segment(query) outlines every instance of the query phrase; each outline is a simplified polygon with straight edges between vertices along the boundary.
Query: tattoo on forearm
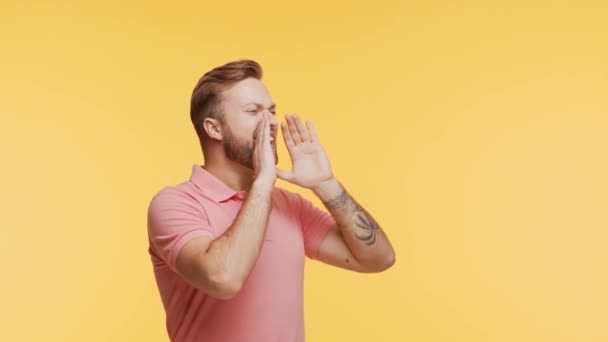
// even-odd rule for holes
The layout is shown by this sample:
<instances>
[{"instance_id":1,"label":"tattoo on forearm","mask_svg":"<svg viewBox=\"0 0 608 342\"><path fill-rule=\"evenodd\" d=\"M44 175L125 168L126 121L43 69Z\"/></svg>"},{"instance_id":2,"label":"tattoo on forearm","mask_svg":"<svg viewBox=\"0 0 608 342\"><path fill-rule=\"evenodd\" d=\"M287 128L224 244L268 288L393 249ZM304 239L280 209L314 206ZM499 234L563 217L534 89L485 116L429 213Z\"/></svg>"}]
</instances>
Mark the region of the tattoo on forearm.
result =
<instances>
[{"instance_id":1,"label":"tattoo on forearm","mask_svg":"<svg viewBox=\"0 0 608 342\"><path fill-rule=\"evenodd\" d=\"M363 229L367 231L367 235L362 236L355 234L358 239L364 241L368 245L373 245L376 240L376 232L378 227L375 221L369 217L361 207L357 206L358 211L357 216L358 221L355 221L356 225Z\"/></svg>"},{"instance_id":2,"label":"tattoo on forearm","mask_svg":"<svg viewBox=\"0 0 608 342\"><path fill-rule=\"evenodd\" d=\"M356 226L366 231L363 235L355 233L355 237L370 246L374 244L376 240L376 234L378 229L378 225L368 213L350 196L344 187L342 187L342 192L334 198L323 202L328 209L332 212L337 209L344 209L345 215L350 216L353 220Z\"/></svg>"},{"instance_id":3,"label":"tattoo on forearm","mask_svg":"<svg viewBox=\"0 0 608 342\"><path fill-rule=\"evenodd\" d=\"M354 205L351 197L345 189L341 185L342 191L339 195L332 199L330 199L325 202L323 202L327 208L331 211L335 209L343 208L345 210L350 214L356 209Z\"/></svg>"}]
</instances>

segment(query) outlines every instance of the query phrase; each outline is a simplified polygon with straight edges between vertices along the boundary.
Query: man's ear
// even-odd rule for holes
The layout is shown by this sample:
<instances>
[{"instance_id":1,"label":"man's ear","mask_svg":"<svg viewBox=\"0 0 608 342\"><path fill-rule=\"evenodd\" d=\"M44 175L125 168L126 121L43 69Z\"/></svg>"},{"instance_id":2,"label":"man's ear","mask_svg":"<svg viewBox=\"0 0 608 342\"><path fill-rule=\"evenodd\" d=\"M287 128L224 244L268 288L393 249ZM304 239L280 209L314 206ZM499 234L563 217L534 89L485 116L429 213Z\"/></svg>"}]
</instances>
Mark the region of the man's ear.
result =
<instances>
[{"instance_id":1,"label":"man's ear","mask_svg":"<svg viewBox=\"0 0 608 342\"><path fill-rule=\"evenodd\" d=\"M210 118L205 118L203 123L203 127L209 137L214 140L221 141L223 140L223 136L221 126L218 120Z\"/></svg>"}]
</instances>

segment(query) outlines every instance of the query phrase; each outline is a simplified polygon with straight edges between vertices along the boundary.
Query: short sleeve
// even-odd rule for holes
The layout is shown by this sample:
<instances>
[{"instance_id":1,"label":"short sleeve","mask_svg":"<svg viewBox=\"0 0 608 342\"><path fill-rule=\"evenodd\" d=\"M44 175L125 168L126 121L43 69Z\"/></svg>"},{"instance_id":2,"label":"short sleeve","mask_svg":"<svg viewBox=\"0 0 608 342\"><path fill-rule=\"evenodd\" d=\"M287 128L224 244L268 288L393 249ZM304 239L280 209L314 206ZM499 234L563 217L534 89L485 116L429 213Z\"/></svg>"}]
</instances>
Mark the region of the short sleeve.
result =
<instances>
[{"instance_id":1,"label":"short sleeve","mask_svg":"<svg viewBox=\"0 0 608 342\"><path fill-rule=\"evenodd\" d=\"M157 193L151 201L148 208L147 223L149 240L152 248L161 259L166 262L171 269L176 273L176 260L178 252L184 244L193 238L200 236L207 236L216 237L214 230L209 225L208 217L201 206L186 194L173 188L167 187Z\"/></svg>"},{"instance_id":2,"label":"short sleeve","mask_svg":"<svg viewBox=\"0 0 608 342\"><path fill-rule=\"evenodd\" d=\"M321 243L331 228L336 222L333 216L317 207L310 201L297 193L297 197L300 203L300 209L299 216L303 237L306 256L312 259L317 259L317 254Z\"/></svg>"}]
</instances>

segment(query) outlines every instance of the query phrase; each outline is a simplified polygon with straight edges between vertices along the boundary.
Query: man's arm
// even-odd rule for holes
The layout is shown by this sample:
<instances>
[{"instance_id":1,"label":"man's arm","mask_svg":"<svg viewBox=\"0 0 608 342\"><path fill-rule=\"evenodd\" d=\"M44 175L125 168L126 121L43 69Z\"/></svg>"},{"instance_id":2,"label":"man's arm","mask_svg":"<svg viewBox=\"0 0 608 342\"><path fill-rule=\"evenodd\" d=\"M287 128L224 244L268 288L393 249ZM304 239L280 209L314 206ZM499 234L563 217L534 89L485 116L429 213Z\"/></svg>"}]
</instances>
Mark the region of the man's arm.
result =
<instances>
[{"instance_id":1,"label":"man's arm","mask_svg":"<svg viewBox=\"0 0 608 342\"><path fill-rule=\"evenodd\" d=\"M247 278L257 259L263 243L271 205L271 193L266 186L259 186L254 183L244 203L231 226L221 236L214 240L207 236L197 237L187 242L181 249L177 256L176 267L181 276L194 286L214 297L222 299L230 299L238 293Z\"/></svg>"},{"instance_id":2,"label":"man's arm","mask_svg":"<svg viewBox=\"0 0 608 342\"><path fill-rule=\"evenodd\" d=\"M321 144L318 136L311 122L306 120L306 128L297 114L290 115L286 114L286 123L281 124L283 136L292 161L292 171L277 170L278 177L294 184L313 190L326 206L336 221L336 227L331 228L322 242L317 253L317 259L326 263L361 272L379 272L391 266L395 261L395 253L386 236L372 216L355 201L333 175L328 158Z\"/></svg>"},{"instance_id":3,"label":"man's arm","mask_svg":"<svg viewBox=\"0 0 608 342\"><path fill-rule=\"evenodd\" d=\"M346 190L336 179L332 179L324 182L312 190L319 197L336 221L336 225L330 229L326 237L319 247L318 259L327 263L344 268L361 272L380 272L392 266L395 261L395 253L387 237L382 229L374 219Z\"/></svg>"},{"instance_id":4,"label":"man's arm","mask_svg":"<svg viewBox=\"0 0 608 342\"><path fill-rule=\"evenodd\" d=\"M271 197L276 177L275 160L270 141L272 128L270 114L265 114L258 124L260 128L254 142L255 146L253 156L254 178L252 186L244 203L231 226L218 238L212 241L207 238L194 238L183 246L178 254L176 262L176 269L187 281L211 295L223 299L229 299L237 294L246 280L258 257L262 246L271 206Z\"/></svg>"}]
</instances>

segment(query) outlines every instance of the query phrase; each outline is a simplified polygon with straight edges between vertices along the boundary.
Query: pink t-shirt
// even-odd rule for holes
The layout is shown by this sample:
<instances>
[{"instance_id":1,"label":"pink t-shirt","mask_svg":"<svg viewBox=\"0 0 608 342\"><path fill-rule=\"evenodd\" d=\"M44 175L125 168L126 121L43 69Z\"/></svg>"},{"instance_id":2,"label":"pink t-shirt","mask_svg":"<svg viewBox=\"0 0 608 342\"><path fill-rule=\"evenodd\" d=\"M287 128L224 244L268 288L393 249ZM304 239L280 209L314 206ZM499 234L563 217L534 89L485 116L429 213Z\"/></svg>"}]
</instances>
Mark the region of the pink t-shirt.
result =
<instances>
[{"instance_id":1,"label":"pink t-shirt","mask_svg":"<svg viewBox=\"0 0 608 342\"><path fill-rule=\"evenodd\" d=\"M217 238L225 232L233 222L241 207L246 196L246 191L235 191L199 165L193 165L191 179L175 186L165 186L152 199L148 209L148 225L149 249L156 281L166 314L166 327L171 340L179 342L193 341L204 342L224 341L228 342L263 341L300 342L305 341L303 307L303 281L305 256L315 260L320 243L335 221L331 215L321 210L299 194L275 187L272 194L272 206L263 244L258 258L249 276L238 294L230 300L216 299L193 287L177 274L175 267L177 254L182 246L192 238L205 235Z\"/></svg>"}]
</instances>

